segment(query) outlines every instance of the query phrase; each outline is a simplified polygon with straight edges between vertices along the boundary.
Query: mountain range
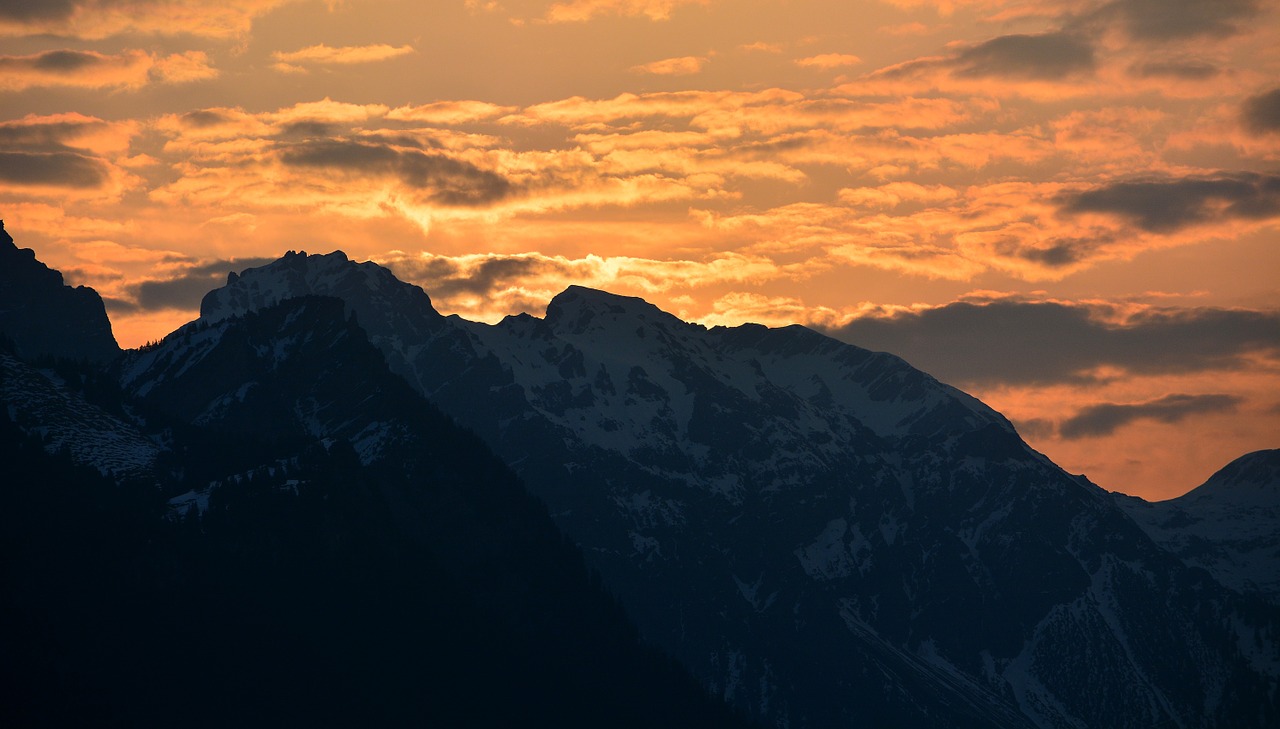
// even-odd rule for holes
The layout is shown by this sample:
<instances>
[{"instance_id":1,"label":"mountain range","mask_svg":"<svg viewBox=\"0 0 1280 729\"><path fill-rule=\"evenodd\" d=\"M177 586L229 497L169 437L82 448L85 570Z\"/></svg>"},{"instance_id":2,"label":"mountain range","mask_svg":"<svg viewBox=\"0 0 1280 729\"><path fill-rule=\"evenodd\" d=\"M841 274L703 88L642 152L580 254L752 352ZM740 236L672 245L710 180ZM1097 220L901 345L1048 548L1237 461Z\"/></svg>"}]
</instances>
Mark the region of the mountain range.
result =
<instances>
[{"instance_id":1,"label":"mountain range","mask_svg":"<svg viewBox=\"0 0 1280 729\"><path fill-rule=\"evenodd\" d=\"M98 344L49 347L16 326L0 372L13 431L108 481L159 484L169 524L189 525L191 550L222 541L240 555L242 502L258 498L286 511L308 501L318 464L338 460L393 533L425 555L424 581L447 580L507 636L493 651L521 645L520 676L541 655L567 673L539 691L595 679L595 695L612 696L629 670L647 678L631 692L640 695L663 681L686 689L670 716L644 718L656 727L742 721L685 680L765 726L792 727L1263 727L1280 720L1276 516L1279 505L1275 451L1246 456L1182 499L1154 504L1110 494L1030 449L1001 414L893 356L844 344L802 327L705 327L687 323L638 299L573 286L549 302L545 317L513 316L491 325L438 314L426 293L376 264L293 252L268 265L237 272L203 299L199 318L152 346L115 354ZM272 519L254 517L251 545L276 539ZM73 291L45 273L42 297ZM104 319L95 309L75 331L98 332ZM39 355L80 357L80 365L40 361ZM582 666L603 664L614 671L582 677ZM16 287L0 300L38 300Z\"/></svg>"}]
</instances>

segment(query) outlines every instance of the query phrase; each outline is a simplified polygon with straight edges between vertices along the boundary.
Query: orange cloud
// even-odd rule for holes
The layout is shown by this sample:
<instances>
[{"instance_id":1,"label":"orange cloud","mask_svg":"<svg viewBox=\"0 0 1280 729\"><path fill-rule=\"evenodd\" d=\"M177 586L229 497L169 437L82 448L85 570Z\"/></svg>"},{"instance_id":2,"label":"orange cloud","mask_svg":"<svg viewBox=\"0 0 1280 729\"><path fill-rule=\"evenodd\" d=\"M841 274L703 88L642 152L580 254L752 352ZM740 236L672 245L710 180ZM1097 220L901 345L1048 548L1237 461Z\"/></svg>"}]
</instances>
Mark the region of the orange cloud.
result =
<instances>
[{"instance_id":1,"label":"orange cloud","mask_svg":"<svg viewBox=\"0 0 1280 729\"><path fill-rule=\"evenodd\" d=\"M861 64L863 60L856 55L835 53L829 53L793 60L797 66L827 70L834 68L846 67Z\"/></svg>"},{"instance_id":2,"label":"orange cloud","mask_svg":"<svg viewBox=\"0 0 1280 729\"><path fill-rule=\"evenodd\" d=\"M278 62L272 67L285 72L305 72L305 65L344 65L377 62L413 53L414 49L410 46L393 46L382 44L359 46L333 47L320 44L289 52L273 52L272 57Z\"/></svg>"},{"instance_id":3,"label":"orange cloud","mask_svg":"<svg viewBox=\"0 0 1280 729\"><path fill-rule=\"evenodd\" d=\"M697 74L710 59L705 56L686 56L665 59L631 67L633 72L672 76Z\"/></svg>"},{"instance_id":4,"label":"orange cloud","mask_svg":"<svg viewBox=\"0 0 1280 729\"><path fill-rule=\"evenodd\" d=\"M686 5L706 5L710 0L569 0L565 2L557 2L552 4L544 16L547 21L553 23L586 21L598 15L615 15L627 17L645 17L651 20L666 20L676 8Z\"/></svg>"},{"instance_id":5,"label":"orange cloud","mask_svg":"<svg viewBox=\"0 0 1280 729\"><path fill-rule=\"evenodd\" d=\"M129 33L171 35L188 34L205 37L225 38L242 35L248 31L256 18L291 0L64 0L48 3L37 11L21 12L0 12L0 36L31 36L45 34L86 39L98 39Z\"/></svg>"},{"instance_id":6,"label":"orange cloud","mask_svg":"<svg viewBox=\"0 0 1280 729\"><path fill-rule=\"evenodd\" d=\"M391 110L387 115L388 120L407 121L452 125L492 120L518 111L516 107L502 106L488 102L468 100L443 101L417 106L402 106Z\"/></svg>"}]
</instances>

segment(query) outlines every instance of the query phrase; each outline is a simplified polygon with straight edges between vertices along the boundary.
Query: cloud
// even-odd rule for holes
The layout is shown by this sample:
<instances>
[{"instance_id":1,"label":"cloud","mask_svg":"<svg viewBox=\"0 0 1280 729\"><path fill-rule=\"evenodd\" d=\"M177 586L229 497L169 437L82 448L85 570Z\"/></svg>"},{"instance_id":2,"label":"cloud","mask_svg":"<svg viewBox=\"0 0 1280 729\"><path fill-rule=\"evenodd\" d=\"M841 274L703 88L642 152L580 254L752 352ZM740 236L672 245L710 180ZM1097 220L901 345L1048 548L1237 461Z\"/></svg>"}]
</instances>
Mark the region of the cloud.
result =
<instances>
[{"instance_id":1,"label":"cloud","mask_svg":"<svg viewBox=\"0 0 1280 729\"><path fill-rule=\"evenodd\" d=\"M136 180L108 158L126 150L137 131L137 124L110 122L74 113L45 116L30 115L19 120L0 122L0 191L25 197L32 194L67 195L74 197L113 197Z\"/></svg>"},{"instance_id":2,"label":"cloud","mask_svg":"<svg viewBox=\"0 0 1280 729\"><path fill-rule=\"evenodd\" d=\"M287 72L305 71L304 67L298 64L315 65L344 65L377 62L413 53L414 49L410 46L393 46L382 44L359 46L333 47L320 44L289 52L274 52L271 57L278 62L272 67Z\"/></svg>"},{"instance_id":3,"label":"cloud","mask_svg":"<svg viewBox=\"0 0 1280 729\"><path fill-rule=\"evenodd\" d=\"M55 50L24 56L0 56L0 91L18 91L35 87L71 87L95 89L108 88L135 90L152 82L183 83L216 77L218 72L210 64L206 54L194 51L166 56L160 56L139 50L126 50L114 55L90 51Z\"/></svg>"},{"instance_id":4,"label":"cloud","mask_svg":"<svg viewBox=\"0 0 1280 729\"><path fill-rule=\"evenodd\" d=\"M1136 76L1147 79L1156 79L1163 78L1201 81L1214 78L1222 74L1222 69L1215 65L1207 62L1196 60L1184 60L1180 61L1146 61L1133 64L1129 68L1129 72Z\"/></svg>"},{"instance_id":5,"label":"cloud","mask_svg":"<svg viewBox=\"0 0 1280 729\"><path fill-rule=\"evenodd\" d=\"M980 386L1095 382L1120 372L1151 375L1223 370L1243 370L1252 366L1256 355L1280 359L1280 310L1201 308L1144 308L1119 319L1113 306L1082 303L1001 299L984 302L961 301L941 306L861 316L828 332L836 338L869 349L892 352L945 381Z\"/></svg>"},{"instance_id":6,"label":"cloud","mask_svg":"<svg viewBox=\"0 0 1280 729\"><path fill-rule=\"evenodd\" d=\"M390 146L347 140L324 140L285 147L279 155L285 166L335 169L355 174L390 174L410 188L428 191L428 199L436 203L453 206L484 206L507 198L516 191L510 180L492 171L480 169L472 164L440 154L400 149Z\"/></svg>"},{"instance_id":7,"label":"cloud","mask_svg":"<svg viewBox=\"0 0 1280 729\"><path fill-rule=\"evenodd\" d=\"M239 258L198 263L181 267L170 277L144 280L130 284L126 288L133 300L116 299L111 303L121 312L154 311L170 309L185 310L197 310L204 295L225 283L228 272L265 265L275 260L270 258Z\"/></svg>"},{"instance_id":8,"label":"cloud","mask_svg":"<svg viewBox=\"0 0 1280 729\"><path fill-rule=\"evenodd\" d=\"M57 152L35 153L8 151L0 151L0 182L23 186L45 186L75 188L101 188L110 180L110 171L105 162L80 154L69 152Z\"/></svg>"},{"instance_id":9,"label":"cloud","mask_svg":"<svg viewBox=\"0 0 1280 729\"><path fill-rule=\"evenodd\" d=\"M0 0L0 36L28 36L45 34L91 40L132 33L168 35L190 34L203 37L226 38L246 34L256 18L292 0Z\"/></svg>"},{"instance_id":10,"label":"cloud","mask_svg":"<svg viewBox=\"0 0 1280 729\"><path fill-rule=\"evenodd\" d=\"M704 56L684 56L664 59L632 67L632 72L660 75L692 75L700 72L709 59Z\"/></svg>"},{"instance_id":11,"label":"cloud","mask_svg":"<svg viewBox=\"0 0 1280 729\"><path fill-rule=\"evenodd\" d=\"M540 315L550 298L572 284L582 285L642 296L676 289L685 290L728 283L758 282L787 275L784 269L763 258L724 253L701 260L676 259L668 260L620 256L589 255L577 258L536 253L518 254L474 254L455 256L393 252L378 258L379 262L393 270L399 278L422 286L440 310L482 320L496 320L508 314L522 312Z\"/></svg>"},{"instance_id":12,"label":"cloud","mask_svg":"<svg viewBox=\"0 0 1280 729\"><path fill-rule=\"evenodd\" d=\"M1246 99L1242 107L1242 116L1246 127L1252 132L1259 134L1264 134L1280 132L1280 88L1276 88Z\"/></svg>"},{"instance_id":13,"label":"cloud","mask_svg":"<svg viewBox=\"0 0 1280 729\"><path fill-rule=\"evenodd\" d=\"M614 15L626 17L645 17L651 20L666 20L676 8L686 5L706 5L710 0L570 0L552 4L544 16L546 21L554 23L567 22L583 22L600 15Z\"/></svg>"},{"instance_id":14,"label":"cloud","mask_svg":"<svg viewBox=\"0 0 1280 729\"><path fill-rule=\"evenodd\" d=\"M1059 80L1072 75L1090 72L1095 68L1094 49L1088 41L1067 32L1052 32L1035 35L1018 34L1001 36L961 50L949 63L959 76L975 78L1004 77L1040 80Z\"/></svg>"},{"instance_id":15,"label":"cloud","mask_svg":"<svg viewBox=\"0 0 1280 729\"><path fill-rule=\"evenodd\" d=\"M1191 395L1187 394L1172 394L1155 400L1132 404L1101 403L1083 408L1077 414L1062 422L1057 430L1063 439L1076 439L1111 435L1120 428L1137 420L1153 420L1164 423L1176 423L1194 415L1234 411L1243 400L1239 397L1222 394Z\"/></svg>"},{"instance_id":16,"label":"cloud","mask_svg":"<svg viewBox=\"0 0 1280 729\"><path fill-rule=\"evenodd\" d=\"M77 113L65 113L45 116L29 115L17 120L0 122L0 149L29 152L38 151L90 151L98 154L117 153L128 150L131 140L138 132L138 125L131 122L110 122Z\"/></svg>"},{"instance_id":17,"label":"cloud","mask_svg":"<svg viewBox=\"0 0 1280 729\"><path fill-rule=\"evenodd\" d=\"M792 62L801 67L824 69L824 70L861 64L863 60L856 55L835 53L828 53L797 59Z\"/></svg>"},{"instance_id":18,"label":"cloud","mask_svg":"<svg viewBox=\"0 0 1280 729\"><path fill-rule=\"evenodd\" d=\"M502 106L488 102L468 100L442 101L416 106L402 106L391 110L387 115L388 120L418 122L449 125L487 121L516 112L518 107Z\"/></svg>"},{"instance_id":19,"label":"cloud","mask_svg":"<svg viewBox=\"0 0 1280 729\"><path fill-rule=\"evenodd\" d=\"M1068 214L1101 213L1116 215L1152 233L1168 233L1195 225L1219 222L1232 219L1263 220L1280 216L1280 175L1252 173L1229 173L1216 176L1142 180L1117 182L1061 197L1062 210Z\"/></svg>"},{"instance_id":20,"label":"cloud","mask_svg":"<svg viewBox=\"0 0 1280 729\"><path fill-rule=\"evenodd\" d=\"M1096 11L1095 18L1108 21L1115 21L1134 39L1157 42L1174 41L1198 37L1226 37L1242 32L1240 23L1257 15L1261 9L1259 0L1114 0L1103 5Z\"/></svg>"}]
</instances>

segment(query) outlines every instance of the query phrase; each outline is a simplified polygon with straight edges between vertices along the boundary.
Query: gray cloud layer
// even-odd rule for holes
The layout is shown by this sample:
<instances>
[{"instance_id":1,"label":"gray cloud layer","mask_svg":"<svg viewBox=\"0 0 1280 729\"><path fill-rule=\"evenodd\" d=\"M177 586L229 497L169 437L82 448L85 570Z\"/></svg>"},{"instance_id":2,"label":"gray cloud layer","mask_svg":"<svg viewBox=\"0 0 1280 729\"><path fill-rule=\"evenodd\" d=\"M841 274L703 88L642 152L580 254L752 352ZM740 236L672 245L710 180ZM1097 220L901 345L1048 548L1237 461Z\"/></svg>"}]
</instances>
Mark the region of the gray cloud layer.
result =
<instances>
[{"instance_id":1,"label":"gray cloud layer","mask_svg":"<svg viewBox=\"0 0 1280 729\"><path fill-rule=\"evenodd\" d=\"M1280 87L1247 99L1244 103L1242 110L1243 118L1247 127L1252 131L1258 133L1269 133L1280 132Z\"/></svg>"},{"instance_id":2,"label":"gray cloud layer","mask_svg":"<svg viewBox=\"0 0 1280 729\"><path fill-rule=\"evenodd\" d=\"M408 186L427 192L429 200L448 206L477 207L492 204L510 196L514 190L512 183L501 175L443 155L410 150L402 150L386 145L344 140L327 140L301 143L285 148L281 154L281 161L288 166L337 169L359 173L392 175Z\"/></svg>"},{"instance_id":3,"label":"gray cloud layer","mask_svg":"<svg viewBox=\"0 0 1280 729\"><path fill-rule=\"evenodd\" d=\"M1256 0L1115 0L1103 6L1096 16L1103 20L1116 19L1130 37L1141 40L1159 42L1198 37L1226 37L1240 32L1240 22L1258 14L1260 3Z\"/></svg>"},{"instance_id":4,"label":"gray cloud layer","mask_svg":"<svg viewBox=\"0 0 1280 729\"><path fill-rule=\"evenodd\" d=\"M76 5L76 0L0 0L0 18L21 21L30 21L69 18Z\"/></svg>"},{"instance_id":5,"label":"gray cloud layer","mask_svg":"<svg viewBox=\"0 0 1280 729\"><path fill-rule=\"evenodd\" d=\"M244 258L238 259L212 261L187 268L174 278L146 280L132 285L128 289L135 301L111 300L107 302L108 307L118 311L127 311L175 309L196 309L204 295L225 283L227 274L232 271L265 265L275 260L270 258Z\"/></svg>"},{"instance_id":6,"label":"gray cloud layer","mask_svg":"<svg viewBox=\"0 0 1280 729\"><path fill-rule=\"evenodd\" d=\"M959 75L974 77L993 77L998 76L1050 80L1059 80L1075 73L1091 71L1095 63L1093 47L1086 41L1069 33L1055 32L1036 35L1009 35L997 37L960 52L954 61Z\"/></svg>"},{"instance_id":7,"label":"gray cloud layer","mask_svg":"<svg viewBox=\"0 0 1280 729\"><path fill-rule=\"evenodd\" d=\"M1001 301L987 304L958 303L889 318L860 318L829 334L864 348L892 352L943 380L959 384L1025 384L1091 381L1090 371L1105 366L1149 374L1244 368L1248 354L1264 351L1280 357L1280 312L1221 309L1186 309L1154 311L1118 327L1097 319L1089 307L1069 304Z\"/></svg>"},{"instance_id":8,"label":"gray cloud layer","mask_svg":"<svg viewBox=\"0 0 1280 729\"><path fill-rule=\"evenodd\" d=\"M1197 177L1117 182L1065 197L1059 200L1065 213L1097 212L1115 214L1150 232L1168 233L1196 224L1235 219L1263 219L1280 216L1280 175L1249 173L1231 173L1210 177Z\"/></svg>"},{"instance_id":9,"label":"gray cloud layer","mask_svg":"<svg viewBox=\"0 0 1280 729\"><path fill-rule=\"evenodd\" d=\"M0 151L0 181L21 185L45 185L81 189L101 187L109 178L107 167L102 161L72 152L22 152Z\"/></svg>"},{"instance_id":10,"label":"gray cloud layer","mask_svg":"<svg viewBox=\"0 0 1280 729\"><path fill-rule=\"evenodd\" d=\"M1166 423L1175 423L1197 414L1233 411L1241 401L1238 397L1220 394L1191 395L1185 394L1174 394L1143 403L1129 404L1103 403L1084 408L1060 425L1058 431L1063 438L1070 439L1110 435L1123 426L1140 419L1148 419Z\"/></svg>"}]
</instances>

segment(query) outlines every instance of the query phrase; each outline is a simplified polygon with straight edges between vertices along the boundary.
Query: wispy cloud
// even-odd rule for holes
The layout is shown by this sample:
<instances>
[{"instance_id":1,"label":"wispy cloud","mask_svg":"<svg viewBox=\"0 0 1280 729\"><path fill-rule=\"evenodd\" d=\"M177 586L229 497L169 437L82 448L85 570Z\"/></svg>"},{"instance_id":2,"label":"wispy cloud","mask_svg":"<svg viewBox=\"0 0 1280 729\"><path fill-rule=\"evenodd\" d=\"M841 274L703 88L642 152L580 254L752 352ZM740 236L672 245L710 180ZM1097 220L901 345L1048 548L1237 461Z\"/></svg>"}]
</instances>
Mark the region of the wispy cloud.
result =
<instances>
[{"instance_id":1,"label":"wispy cloud","mask_svg":"<svg viewBox=\"0 0 1280 729\"><path fill-rule=\"evenodd\" d=\"M284 72L305 72L307 66L318 65L346 65L378 62L414 53L412 46L393 46L385 44L379 44L359 46L331 47L323 44L319 44L288 52L276 51L271 56L276 62L273 67Z\"/></svg>"},{"instance_id":2,"label":"wispy cloud","mask_svg":"<svg viewBox=\"0 0 1280 729\"><path fill-rule=\"evenodd\" d=\"M690 75L698 73L709 60L707 56L683 56L664 59L632 67L632 72L669 76Z\"/></svg>"},{"instance_id":3,"label":"wispy cloud","mask_svg":"<svg viewBox=\"0 0 1280 729\"><path fill-rule=\"evenodd\" d=\"M1111 435L1124 426L1137 421L1147 419L1165 423L1177 423L1196 415L1232 411L1241 403L1240 397L1222 394L1173 394L1154 400L1137 403L1101 403L1086 407L1060 425L1059 432L1064 439L1075 439Z\"/></svg>"}]
</instances>

